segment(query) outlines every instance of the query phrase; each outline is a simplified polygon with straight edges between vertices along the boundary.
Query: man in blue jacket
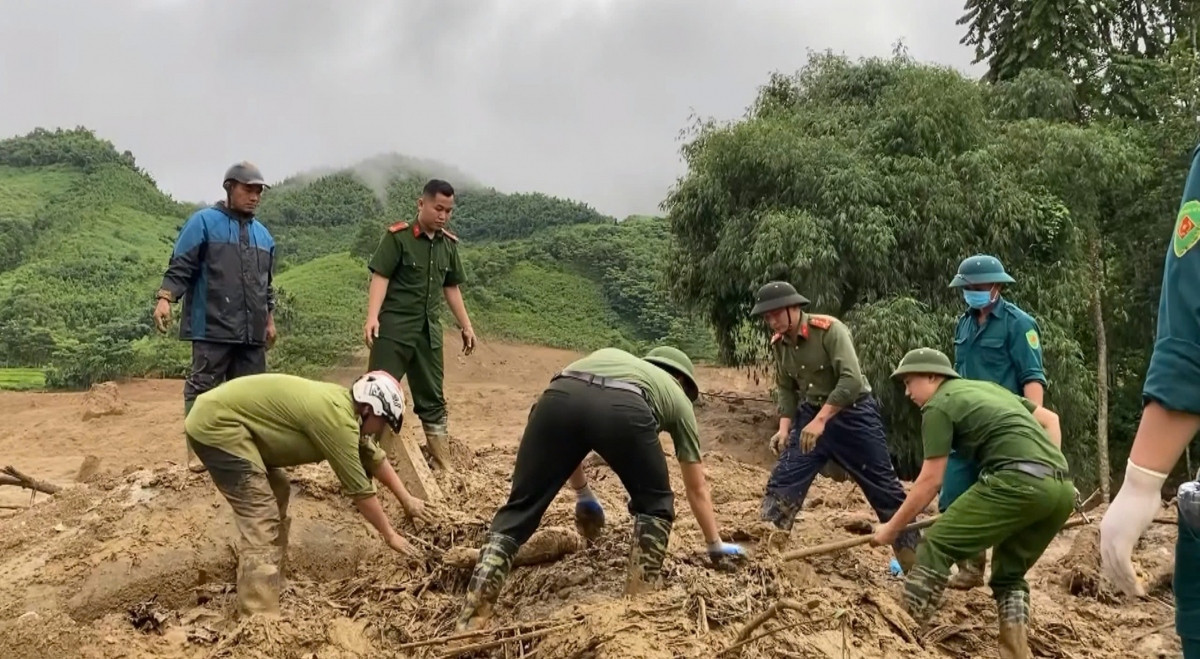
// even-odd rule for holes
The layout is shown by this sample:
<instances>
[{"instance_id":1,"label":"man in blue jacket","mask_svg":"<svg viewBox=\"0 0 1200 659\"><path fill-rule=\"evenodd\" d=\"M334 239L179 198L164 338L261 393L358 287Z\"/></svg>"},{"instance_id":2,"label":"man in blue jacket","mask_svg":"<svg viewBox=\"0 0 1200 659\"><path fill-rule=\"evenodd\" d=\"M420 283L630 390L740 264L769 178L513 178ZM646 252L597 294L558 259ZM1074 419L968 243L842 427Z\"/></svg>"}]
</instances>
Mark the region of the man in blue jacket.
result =
<instances>
[{"instance_id":1,"label":"man in blue jacket","mask_svg":"<svg viewBox=\"0 0 1200 659\"><path fill-rule=\"evenodd\" d=\"M185 418L197 396L230 379L266 371L266 349L274 343L276 332L273 316L275 299L272 285L276 246L270 232L254 215L264 190L269 188L256 165L243 161L227 169L223 184L227 199L195 212L182 226L157 296L154 318L160 332L165 332L171 317L170 305L183 298L179 338L192 342L192 365L184 386ZM187 456L189 469L198 473L205 470L188 445Z\"/></svg>"}]
</instances>

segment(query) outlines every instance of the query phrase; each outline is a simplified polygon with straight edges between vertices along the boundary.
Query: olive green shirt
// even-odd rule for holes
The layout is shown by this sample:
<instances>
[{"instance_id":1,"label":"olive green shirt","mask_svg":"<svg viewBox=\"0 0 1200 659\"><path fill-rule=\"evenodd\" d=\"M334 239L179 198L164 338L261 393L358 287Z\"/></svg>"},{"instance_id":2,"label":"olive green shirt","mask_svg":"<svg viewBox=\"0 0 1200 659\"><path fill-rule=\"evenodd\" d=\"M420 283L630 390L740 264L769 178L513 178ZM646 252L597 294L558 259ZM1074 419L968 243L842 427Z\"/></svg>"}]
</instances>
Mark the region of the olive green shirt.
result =
<instances>
[{"instance_id":1,"label":"olive green shirt","mask_svg":"<svg viewBox=\"0 0 1200 659\"><path fill-rule=\"evenodd\" d=\"M1033 461L1065 471L1069 468L1065 456L1052 442L1048 433L1031 414L1038 406L1030 400L1012 393L997 383L959 378L944 381L922 409L922 433L925 460L949 455L952 449L958 454L979 464L982 471L992 471L1008 462Z\"/></svg>"},{"instance_id":2,"label":"olive green shirt","mask_svg":"<svg viewBox=\"0 0 1200 659\"><path fill-rule=\"evenodd\" d=\"M840 407L848 407L872 389L861 370L849 328L839 320L830 316L803 313L795 343L790 343L790 337L782 336L772 342L775 367L775 380L780 416L790 418L794 416L800 403L807 402L818 409L826 403Z\"/></svg>"},{"instance_id":3,"label":"olive green shirt","mask_svg":"<svg viewBox=\"0 0 1200 659\"><path fill-rule=\"evenodd\" d=\"M442 229L431 235L422 231L418 223L399 222L391 226L380 241L368 265L370 271L389 279L388 287L379 314L379 336L410 346L417 334L427 332L432 347L440 347L442 343L440 315L444 299L443 287L456 286L465 281L463 265L458 252L457 238L451 233Z\"/></svg>"},{"instance_id":4,"label":"olive green shirt","mask_svg":"<svg viewBox=\"0 0 1200 659\"><path fill-rule=\"evenodd\" d=\"M697 423L692 403L679 383L671 374L655 365L625 351L614 348L602 348L568 365L563 370L580 371L633 383L642 388L659 424L659 430L668 432L673 441L677 460L682 463L693 463L701 461Z\"/></svg>"},{"instance_id":5,"label":"olive green shirt","mask_svg":"<svg viewBox=\"0 0 1200 659\"><path fill-rule=\"evenodd\" d=\"M245 459L255 470L265 473L266 469L327 461L348 496L358 500L376 494L376 487L370 475L386 456L373 440L361 437L358 417L348 388L342 385L311 380L284 373L260 373L235 378L199 395L185 421L186 433L195 441Z\"/></svg>"}]
</instances>

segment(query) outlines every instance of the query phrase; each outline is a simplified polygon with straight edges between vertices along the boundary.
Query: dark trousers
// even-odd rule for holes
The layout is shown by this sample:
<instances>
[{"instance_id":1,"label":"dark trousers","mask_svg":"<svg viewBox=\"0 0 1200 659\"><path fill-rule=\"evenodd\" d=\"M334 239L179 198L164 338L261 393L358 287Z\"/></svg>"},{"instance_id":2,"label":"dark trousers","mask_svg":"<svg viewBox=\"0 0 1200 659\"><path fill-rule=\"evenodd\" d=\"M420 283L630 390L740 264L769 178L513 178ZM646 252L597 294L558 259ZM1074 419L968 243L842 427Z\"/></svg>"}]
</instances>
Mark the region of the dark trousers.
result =
<instances>
[{"instance_id":1,"label":"dark trousers","mask_svg":"<svg viewBox=\"0 0 1200 659\"><path fill-rule=\"evenodd\" d=\"M384 370L399 381L407 376L412 398L412 411L426 424L440 424L446 421L446 404L443 391L444 366L442 346L433 347L428 332L417 332L410 341L403 343L383 337L375 338L369 354L369 370Z\"/></svg>"},{"instance_id":2,"label":"dark trousers","mask_svg":"<svg viewBox=\"0 0 1200 659\"><path fill-rule=\"evenodd\" d=\"M840 412L829 421L812 451L804 454L799 447L799 432L814 418L819 409L805 402L799 406L785 447L769 478L763 503L763 518L789 530L814 479L829 460L837 462L858 485L881 522L889 521L902 504L906 495L891 463L879 404L873 395L868 394ZM918 531L908 531L899 536L893 546L915 548L919 539Z\"/></svg>"},{"instance_id":3,"label":"dark trousers","mask_svg":"<svg viewBox=\"0 0 1200 659\"><path fill-rule=\"evenodd\" d=\"M266 347L262 345L217 342L194 340L192 344L192 356L191 371L184 384L184 395L185 407L190 410L190 404L199 395L214 388L225 381L246 375L266 372Z\"/></svg>"},{"instance_id":4,"label":"dark trousers","mask_svg":"<svg viewBox=\"0 0 1200 659\"><path fill-rule=\"evenodd\" d=\"M643 514L674 522L674 499L664 454L659 442L657 421L647 401L637 393L595 385L568 378L553 380L532 407L516 458L509 499L494 515L490 531L511 537L522 545L538 527L545 512L573 471L590 451L598 453L619 477L630 497L628 508L631 515Z\"/></svg>"}]
</instances>

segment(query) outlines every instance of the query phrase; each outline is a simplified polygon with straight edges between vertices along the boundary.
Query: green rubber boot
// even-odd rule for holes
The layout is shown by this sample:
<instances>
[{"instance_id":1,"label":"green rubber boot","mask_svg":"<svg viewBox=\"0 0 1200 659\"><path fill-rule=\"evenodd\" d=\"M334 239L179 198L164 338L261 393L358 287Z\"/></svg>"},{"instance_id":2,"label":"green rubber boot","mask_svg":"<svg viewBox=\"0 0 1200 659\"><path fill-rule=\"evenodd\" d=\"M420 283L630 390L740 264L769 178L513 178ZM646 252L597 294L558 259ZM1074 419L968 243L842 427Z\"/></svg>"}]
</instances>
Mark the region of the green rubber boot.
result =
<instances>
[{"instance_id":1,"label":"green rubber boot","mask_svg":"<svg viewBox=\"0 0 1200 659\"><path fill-rule=\"evenodd\" d=\"M662 577L662 567L667 551L672 522L661 518L640 514L635 516L634 537L629 556L625 594L631 595L654 590L660 586Z\"/></svg>"},{"instance_id":2,"label":"green rubber boot","mask_svg":"<svg viewBox=\"0 0 1200 659\"><path fill-rule=\"evenodd\" d=\"M481 549L479 558L468 585L465 602L456 622L456 631L465 631L479 629L488 622L502 586L511 570L513 560L519 548L515 540L508 536L496 533L489 533L487 541Z\"/></svg>"}]
</instances>

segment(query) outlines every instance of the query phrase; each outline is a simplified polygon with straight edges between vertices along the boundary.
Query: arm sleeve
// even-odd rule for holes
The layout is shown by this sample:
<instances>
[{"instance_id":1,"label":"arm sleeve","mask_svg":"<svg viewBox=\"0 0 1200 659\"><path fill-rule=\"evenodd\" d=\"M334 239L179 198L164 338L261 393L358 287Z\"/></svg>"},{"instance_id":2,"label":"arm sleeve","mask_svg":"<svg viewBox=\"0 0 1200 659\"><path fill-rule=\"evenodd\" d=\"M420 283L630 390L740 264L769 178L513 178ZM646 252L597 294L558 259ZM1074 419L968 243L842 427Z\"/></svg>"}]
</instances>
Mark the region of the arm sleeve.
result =
<instances>
[{"instance_id":1,"label":"arm sleeve","mask_svg":"<svg viewBox=\"0 0 1200 659\"><path fill-rule=\"evenodd\" d=\"M370 260L368 266L369 270L386 278L390 278L400 262L400 251L395 238L390 232L385 232Z\"/></svg>"},{"instance_id":2,"label":"arm sleeve","mask_svg":"<svg viewBox=\"0 0 1200 659\"><path fill-rule=\"evenodd\" d=\"M359 445L359 457L363 467L369 478L374 472L376 467L386 458L386 454L372 438L363 438Z\"/></svg>"},{"instance_id":3,"label":"arm sleeve","mask_svg":"<svg viewBox=\"0 0 1200 659\"><path fill-rule=\"evenodd\" d=\"M326 459L342 486L346 495L356 500L366 498L375 494L377 490L373 480L369 475L364 466L366 455L360 454L360 437L358 428L349 423L344 424L317 424L310 431L310 436Z\"/></svg>"},{"instance_id":4,"label":"arm sleeve","mask_svg":"<svg viewBox=\"0 0 1200 659\"><path fill-rule=\"evenodd\" d=\"M953 437L953 422L945 412L936 408L927 408L924 412L922 418L922 438L925 460L947 456L951 452Z\"/></svg>"},{"instance_id":5,"label":"arm sleeve","mask_svg":"<svg viewBox=\"0 0 1200 659\"><path fill-rule=\"evenodd\" d=\"M780 417L792 418L795 416L799 401L793 378L787 374L781 358L777 356L775 363L775 381Z\"/></svg>"},{"instance_id":6,"label":"arm sleeve","mask_svg":"<svg viewBox=\"0 0 1200 659\"><path fill-rule=\"evenodd\" d=\"M692 405L680 390L678 396L680 400L673 401L673 406L677 411L674 422L671 426L669 431L675 450L677 460L681 463L696 463L701 462L701 455L697 423Z\"/></svg>"},{"instance_id":7,"label":"arm sleeve","mask_svg":"<svg viewBox=\"0 0 1200 659\"><path fill-rule=\"evenodd\" d=\"M835 322L826 333L823 341L831 360L832 367L838 374L838 381L826 401L828 404L846 408L856 401L865 388L865 378L862 372L848 327L844 323Z\"/></svg>"},{"instance_id":8,"label":"arm sleeve","mask_svg":"<svg viewBox=\"0 0 1200 659\"><path fill-rule=\"evenodd\" d=\"M456 286L465 282L465 275L462 261L458 249L457 244L451 242L450 257L450 266L447 271L443 283L444 287Z\"/></svg>"},{"instance_id":9,"label":"arm sleeve","mask_svg":"<svg viewBox=\"0 0 1200 659\"><path fill-rule=\"evenodd\" d=\"M267 286L267 307L269 313L273 313L276 305L276 295L274 287L273 280L276 258L276 249L273 245L270 251L269 264L267 276L268 277Z\"/></svg>"},{"instance_id":10,"label":"arm sleeve","mask_svg":"<svg viewBox=\"0 0 1200 659\"><path fill-rule=\"evenodd\" d=\"M1010 334L1009 347L1010 357L1015 365L1019 383L1023 385L1030 382L1038 382L1046 384L1042 358L1040 330L1036 322L1030 318L1020 318L1014 321L1014 331Z\"/></svg>"},{"instance_id":11,"label":"arm sleeve","mask_svg":"<svg viewBox=\"0 0 1200 659\"><path fill-rule=\"evenodd\" d=\"M1031 413L1033 413L1039 406L1035 403L1028 399L1022 396L1018 396L1018 398L1025 409Z\"/></svg>"},{"instance_id":12,"label":"arm sleeve","mask_svg":"<svg viewBox=\"0 0 1200 659\"><path fill-rule=\"evenodd\" d=\"M207 232L201 211L193 214L184 224L176 241L160 289L170 292L172 301L178 301L188 289L201 265L207 242Z\"/></svg>"}]
</instances>

